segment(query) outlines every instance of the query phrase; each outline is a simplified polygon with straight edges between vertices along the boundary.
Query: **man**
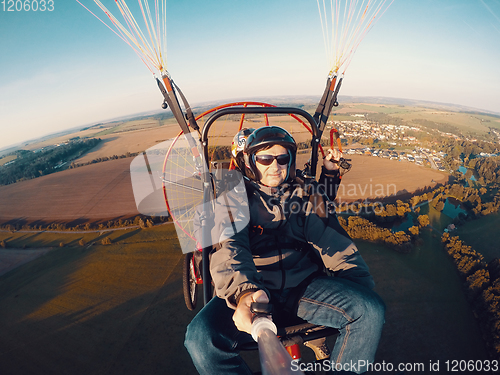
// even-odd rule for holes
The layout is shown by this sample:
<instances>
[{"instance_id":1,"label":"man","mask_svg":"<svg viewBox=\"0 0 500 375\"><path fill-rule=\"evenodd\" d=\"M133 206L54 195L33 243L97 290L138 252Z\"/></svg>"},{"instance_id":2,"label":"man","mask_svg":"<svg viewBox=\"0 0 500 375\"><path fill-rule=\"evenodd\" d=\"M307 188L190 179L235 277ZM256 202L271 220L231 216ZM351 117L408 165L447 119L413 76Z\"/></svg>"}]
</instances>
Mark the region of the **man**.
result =
<instances>
[{"instance_id":1,"label":"man","mask_svg":"<svg viewBox=\"0 0 500 375\"><path fill-rule=\"evenodd\" d=\"M307 184L302 176L296 175L295 164L297 146L291 135L283 129L275 126L268 126L256 130L248 136L244 149L244 171L250 216L250 222L244 229L221 242L220 247L211 257L210 269L217 295L201 310L188 327L185 344L200 374L252 374L238 352L238 345L251 339L252 314L250 308L251 302L268 302L311 323L340 329L331 358L332 362L349 373L361 373L366 369L356 367L347 369L350 363L373 362L384 320L385 307L379 296L371 290L374 284L367 267L352 241L338 223L334 213L328 211L328 199L320 194L317 184ZM325 158L319 185L333 199L336 189L330 189L341 181L333 152Z\"/></svg>"}]
</instances>

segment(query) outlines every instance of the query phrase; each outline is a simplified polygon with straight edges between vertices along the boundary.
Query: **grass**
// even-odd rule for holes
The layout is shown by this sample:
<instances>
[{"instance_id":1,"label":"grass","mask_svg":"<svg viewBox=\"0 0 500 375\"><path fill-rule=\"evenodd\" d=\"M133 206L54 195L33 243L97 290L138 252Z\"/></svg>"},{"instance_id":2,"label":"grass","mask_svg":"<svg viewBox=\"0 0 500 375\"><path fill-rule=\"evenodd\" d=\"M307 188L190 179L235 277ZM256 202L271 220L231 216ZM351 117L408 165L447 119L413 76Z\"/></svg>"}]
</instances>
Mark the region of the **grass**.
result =
<instances>
[{"instance_id":1,"label":"grass","mask_svg":"<svg viewBox=\"0 0 500 375\"><path fill-rule=\"evenodd\" d=\"M83 239L84 243L89 244L98 244L104 237L109 237L113 244L148 243L155 243L167 240L177 240L174 224L168 223L167 224L145 229L139 229L135 228L122 230L118 229L107 232L97 232L75 233L70 231L64 232L53 232L49 231L37 232L26 232L22 231L16 232L0 232L0 240L6 241L9 247L18 248L59 247L61 242L66 246L79 246L79 242Z\"/></svg>"},{"instance_id":2,"label":"grass","mask_svg":"<svg viewBox=\"0 0 500 375\"><path fill-rule=\"evenodd\" d=\"M471 359L487 359L480 332L469 305L466 300L462 290L462 283L451 261L442 249L439 236L426 229L421 234L422 242L408 254L397 253L383 245L360 241L356 241L359 250L368 265L376 283L375 289L387 305L386 321L376 359L377 362L398 363L426 363L430 360L444 362L450 358Z\"/></svg>"},{"instance_id":3,"label":"grass","mask_svg":"<svg viewBox=\"0 0 500 375\"><path fill-rule=\"evenodd\" d=\"M89 248L77 246L59 248L0 277L0 359L3 374L67 373L76 374L120 374L161 373L189 374L196 373L183 346L184 329L194 315L185 308L182 295L181 269L183 257L176 239L173 224L149 229L113 232L110 236L116 242L106 246L97 244ZM63 234L43 233L35 238L21 238L21 233L14 233L18 242L33 245L78 239L74 234ZM88 240L96 239L97 234L86 234Z\"/></svg>"},{"instance_id":4,"label":"grass","mask_svg":"<svg viewBox=\"0 0 500 375\"><path fill-rule=\"evenodd\" d=\"M417 108L406 107L397 105L392 105L370 104L354 104L347 107L352 109L351 113L356 111L361 112L366 111L387 114L398 114L412 112Z\"/></svg>"},{"instance_id":5,"label":"grass","mask_svg":"<svg viewBox=\"0 0 500 375\"><path fill-rule=\"evenodd\" d=\"M43 232L0 232L0 240L6 240L9 246L20 248L53 247L51 252L0 277L0 361L4 374L60 373L85 374L128 374L151 373L194 374L194 369L183 345L185 328L195 314L185 308L182 293L182 257L174 226L169 224L146 229L115 230L111 232L65 233ZM398 254L380 245L360 243L359 248L377 281L377 289L388 305L387 321L378 358L396 363L435 360L483 358L470 350L481 351L476 339L471 340L463 334L476 330L469 310L464 314L466 306L455 271L441 250L437 237L428 239L411 254ZM498 254L496 230L499 226L500 215L492 215L463 226L460 237L486 256L480 247L482 243ZM413 108L393 106L363 105L397 117L415 115ZM131 120L129 130L137 130L140 124ZM355 118L345 115L337 115L334 120ZM101 240L110 237L111 245L102 245ZM354 169L346 178L347 183L356 175ZM470 126L465 117L460 117L464 127ZM90 246L79 246L82 239ZM418 108L419 113L433 111ZM434 246L426 246L431 240Z\"/></svg>"},{"instance_id":6,"label":"grass","mask_svg":"<svg viewBox=\"0 0 500 375\"><path fill-rule=\"evenodd\" d=\"M173 225L164 225L152 228L116 231L107 234L91 233L0 233L1 238L10 237L13 244L32 247L57 244L62 241L72 243L82 238L96 244L90 247L70 246L59 248L0 277L0 363L5 374L57 373L88 374L128 374L151 373L194 374L195 370L183 345L185 329L196 313L186 310L182 294L182 256ZM381 245L359 242L359 248L377 282L377 290L388 304L386 322L377 360L396 363L436 360L482 358L481 345L472 316L466 304L456 272L440 246L440 239L429 232L423 244L410 254L397 253ZM102 236L109 236L113 243L106 246L98 244Z\"/></svg>"},{"instance_id":7,"label":"grass","mask_svg":"<svg viewBox=\"0 0 500 375\"><path fill-rule=\"evenodd\" d=\"M500 258L500 233L498 229L500 226L500 213L494 213L466 223L458 228L457 231L452 233L452 235L457 235L468 245L480 253L485 257L485 261L488 262L495 258Z\"/></svg>"},{"instance_id":8,"label":"grass","mask_svg":"<svg viewBox=\"0 0 500 375\"><path fill-rule=\"evenodd\" d=\"M98 132L92 135L92 137L97 138L107 135L115 133L118 127L119 129L120 125L117 125Z\"/></svg>"},{"instance_id":9,"label":"grass","mask_svg":"<svg viewBox=\"0 0 500 375\"><path fill-rule=\"evenodd\" d=\"M343 114L337 114L334 112L333 111L331 117L330 115L330 120L335 121L352 121L361 120L358 118L352 117L351 115Z\"/></svg>"},{"instance_id":10,"label":"grass","mask_svg":"<svg viewBox=\"0 0 500 375\"><path fill-rule=\"evenodd\" d=\"M434 122L448 124L457 127L462 133L471 132L476 132L482 134L486 134L489 130L488 126L492 123L483 123L477 115L470 115L472 114L429 109L422 111L414 111L398 114L398 117L400 117L405 121L411 122L413 120L426 120Z\"/></svg>"},{"instance_id":11,"label":"grass","mask_svg":"<svg viewBox=\"0 0 500 375\"><path fill-rule=\"evenodd\" d=\"M94 137L98 137L111 134L131 131L151 129L164 125L168 122L168 123L172 121L159 120L155 117L151 117L143 119L135 120L131 120L117 123L111 127L101 131L93 135Z\"/></svg>"}]
</instances>

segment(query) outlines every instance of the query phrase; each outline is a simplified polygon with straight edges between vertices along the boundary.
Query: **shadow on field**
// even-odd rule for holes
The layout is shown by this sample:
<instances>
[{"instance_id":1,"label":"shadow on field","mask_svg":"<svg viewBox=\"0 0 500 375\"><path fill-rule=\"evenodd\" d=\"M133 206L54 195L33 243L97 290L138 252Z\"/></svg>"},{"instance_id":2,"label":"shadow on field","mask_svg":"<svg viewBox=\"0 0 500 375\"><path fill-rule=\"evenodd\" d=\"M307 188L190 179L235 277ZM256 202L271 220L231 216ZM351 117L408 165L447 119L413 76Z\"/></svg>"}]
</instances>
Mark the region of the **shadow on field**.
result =
<instances>
[{"instance_id":1,"label":"shadow on field","mask_svg":"<svg viewBox=\"0 0 500 375\"><path fill-rule=\"evenodd\" d=\"M110 143L118 139L118 137L114 136L116 137L104 138L106 139L101 139L99 143L93 148L79 157L79 159L80 159L89 154L98 151L104 147L106 143Z\"/></svg>"},{"instance_id":2,"label":"shadow on field","mask_svg":"<svg viewBox=\"0 0 500 375\"><path fill-rule=\"evenodd\" d=\"M138 229L128 232L127 232L120 236L114 239L114 242L117 242L122 241L128 239L132 237L136 234L140 232L141 230L139 227Z\"/></svg>"},{"instance_id":3,"label":"shadow on field","mask_svg":"<svg viewBox=\"0 0 500 375\"><path fill-rule=\"evenodd\" d=\"M0 361L3 375L12 374L139 374L191 374L196 373L188 354L183 345L185 329L196 313L186 310L182 293L182 253L176 250L166 255L164 250L156 251L146 244L136 244L126 247L118 245L101 246L86 251L80 248L61 248L0 277Z\"/></svg>"}]
</instances>

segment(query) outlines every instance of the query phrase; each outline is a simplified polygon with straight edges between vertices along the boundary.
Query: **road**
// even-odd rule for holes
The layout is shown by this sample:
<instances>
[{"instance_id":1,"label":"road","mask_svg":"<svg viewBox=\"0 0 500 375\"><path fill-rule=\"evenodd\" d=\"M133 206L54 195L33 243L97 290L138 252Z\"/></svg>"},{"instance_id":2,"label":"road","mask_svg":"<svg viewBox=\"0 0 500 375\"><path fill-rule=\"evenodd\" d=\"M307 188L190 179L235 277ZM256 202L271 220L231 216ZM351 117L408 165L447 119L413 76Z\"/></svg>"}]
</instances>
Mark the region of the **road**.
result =
<instances>
[{"instance_id":1,"label":"road","mask_svg":"<svg viewBox=\"0 0 500 375\"><path fill-rule=\"evenodd\" d=\"M419 151L426 156L430 163L432 169L438 170L438 168L433 159L432 155L427 154L425 151L421 150Z\"/></svg>"}]
</instances>

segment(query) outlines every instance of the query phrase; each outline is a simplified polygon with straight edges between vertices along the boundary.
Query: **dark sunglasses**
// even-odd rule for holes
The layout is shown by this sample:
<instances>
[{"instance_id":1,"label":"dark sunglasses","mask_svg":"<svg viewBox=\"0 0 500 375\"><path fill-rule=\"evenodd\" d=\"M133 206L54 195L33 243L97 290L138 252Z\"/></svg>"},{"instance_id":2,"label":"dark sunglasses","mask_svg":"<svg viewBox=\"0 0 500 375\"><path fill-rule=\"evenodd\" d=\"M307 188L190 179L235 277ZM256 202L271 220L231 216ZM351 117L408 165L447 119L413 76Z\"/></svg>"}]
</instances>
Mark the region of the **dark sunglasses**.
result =
<instances>
[{"instance_id":1,"label":"dark sunglasses","mask_svg":"<svg viewBox=\"0 0 500 375\"><path fill-rule=\"evenodd\" d=\"M255 155L255 161L265 166L271 165L276 159L279 165L287 165L290 161L290 155L288 154L281 154L276 156L272 155Z\"/></svg>"}]
</instances>

